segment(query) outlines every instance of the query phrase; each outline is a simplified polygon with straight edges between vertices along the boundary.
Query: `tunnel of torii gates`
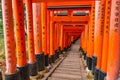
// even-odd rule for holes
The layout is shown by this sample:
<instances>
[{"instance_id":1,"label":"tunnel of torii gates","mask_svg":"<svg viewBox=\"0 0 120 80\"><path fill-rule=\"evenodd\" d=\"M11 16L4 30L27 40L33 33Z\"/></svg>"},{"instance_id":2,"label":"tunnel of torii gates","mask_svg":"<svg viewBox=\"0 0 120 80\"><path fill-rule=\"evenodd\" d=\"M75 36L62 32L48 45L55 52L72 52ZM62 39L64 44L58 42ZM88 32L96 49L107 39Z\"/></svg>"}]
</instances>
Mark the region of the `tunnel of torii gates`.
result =
<instances>
[{"instance_id":1,"label":"tunnel of torii gates","mask_svg":"<svg viewBox=\"0 0 120 80\"><path fill-rule=\"evenodd\" d=\"M2 9L3 19L4 37L5 44L6 62L6 67L5 80L29 80L30 76L34 76L38 74L38 72L43 70L50 64L55 62L55 61L59 56L59 54L71 47L71 44L75 42L79 37L80 39L80 50L82 53L87 63L88 69L93 72L95 80L117 80L118 78L120 63L120 28L120 0L95 0L97 1L91 0L55 0L19 0L2 0ZM26 7L25 13L26 11L26 22L27 26L23 23L25 23L24 18L24 3ZM27 27L26 31L28 35L25 35L25 27ZM67 14L61 12L63 11L67 11ZM26 42L26 38L27 40L27 45Z\"/></svg>"}]
</instances>

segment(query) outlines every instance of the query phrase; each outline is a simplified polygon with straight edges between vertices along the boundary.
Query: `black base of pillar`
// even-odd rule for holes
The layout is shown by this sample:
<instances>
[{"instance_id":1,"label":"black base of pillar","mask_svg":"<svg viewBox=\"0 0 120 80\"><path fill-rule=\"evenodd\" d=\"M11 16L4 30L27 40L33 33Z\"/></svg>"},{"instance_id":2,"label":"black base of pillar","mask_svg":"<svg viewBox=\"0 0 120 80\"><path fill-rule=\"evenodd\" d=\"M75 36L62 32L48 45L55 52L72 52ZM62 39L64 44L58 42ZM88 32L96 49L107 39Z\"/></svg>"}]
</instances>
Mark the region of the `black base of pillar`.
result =
<instances>
[{"instance_id":1,"label":"black base of pillar","mask_svg":"<svg viewBox=\"0 0 120 80\"><path fill-rule=\"evenodd\" d=\"M79 50L80 51L83 49L80 47Z\"/></svg>"},{"instance_id":2,"label":"black base of pillar","mask_svg":"<svg viewBox=\"0 0 120 80\"><path fill-rule=\"evenodd\" d=\"M30 80L29 74L29 70L28 63L27 65L20 67L18 65L17 69L18 67L20 74L20 80Z\"/></svg>"},{"instance_id":3,"label":"black base of pillar","mask_svg":"<svg viewBox=\"0 0 120 80\"><path fill-rule=\"evenodd\" d=\"M98 80L105 80L106 74L106 73L101 70L100 69L99 74Z\"/></svg>"},{"instance_id":4,"label":"black base of pillar","mask_svg":"<svg viewBox=\"0 0 120 80\"><path fill-rule=\"evenodd\" d=\"M83 49L81 50L83 57L84 55L84 50Z\"/></svg>"},{"instance_id":5,"label":"black base of pillar","mask_svg":"<svg viewBox=\"0 0 120 80\"><path fill-rule=\"evenodd\" d=\"M18 70L16 73L12 74L5 74L5 80L20 80L20 74ZM2 79L1 78L1 80L2 80Z\"/></svg>"},{"instance_id":6,"label":"black base of pillar","mask_svg":"<svg viewBox=\"0 0 120 80\"><path fill-rule=\"evenodd\" d=\"M67 52L67 47L65 47L64 51Z\"/></svg>"},{"instance_id":7,"label":"black base of pillar","mask_svg":"<svg viewBox=\"0 0 120 80\"><path fill-rule=\"evenodd\" d=\"M86 53L84 51L84 60L87 60Z\"/></svg>"},{"instance_id":8,"label":"black base of pillar","mask_svg":"<svg viewBox=\"0 0 120 80\"><path fill-rule=\"evenodd\" d=\"M58 48L59 54L59 55L63 53L62 52L61 47Z\"/></svg>"},{"instance_id":9,"label":"black base of pillar","mask_svg":"<svg viewBox=\"0 0 120 80\"><path fill-rule=\"evenodd\" d=\"M48 55L45 55L45 66L49 66L49 62Z\"/></svg>"},{"instance_id":10,"label":"black base of pillar","mask_svg":"<svg viewBox=\"0 0 120 80\"><path fill-rule=\"evenodd\" d=\"M89 60L87 54L86 56L86 61L87 67L89 64Z\"/></svg>"},{"instance_id":11,"label":"black base of pillar","mask_svg":"<svg viewBox=\"0 0 120 80\"><path fill-rule=\"evenodd\" d=\"M4 80L2 78L2 71L0 69L0 80Z\"/></svg>"},{"instance_id":12,"label":"black base of pillar","mask_svg":"<svg viewBox=\"0 0 120 80\"><path fill-rule=\"evenodd\" d=\"M40 54L36 54L36 56L37 68L38 71L41 71L45 69L45 57L43 52Z\"/></svg>"},{"instance_id":13,"label":"black base of pillar","mask_svg":"<svg viewBox=\"0 0 120 80\"><path fill-rule=\"evenodd\" d=\"M95 67L94 79L94 80L98 80L100 70L96 68Z\"/></svg>"},{"instance_id":14,"label":"black base of pillar","mask_svg":"<svg viewBox=\"0 0 120 80\"><path fill-rule=\"evenodd\" d=\"M37 71L38 73L37 66L37 62L33 62L35 63L28 63L29 67L29 72L30 76L34 76L38 74Z\"/></svg>"},{"instance_id":15,"label":"black base of pillar","mask_svg":"<svg viewBox=\"0 0 120 80\"><path fill-rule=\"evenodd\" d=\"M97 57L96 56L92 56L92 71L94 75L95 71L95 68L97 64Z\"/></svg>"},{"instance_id":16,"label":"black base of pillar","mask_svg":"<svg viewBox=\"0 0 120 80\"><path fill-rule=\"evenodd\" d=\"M50 63L54 63L55 61L55 57L56 56L52 55L50 57Z\"/></svg>"},{"instance_id":17,"label":"black base of pillar","mask_svg":"<svg viewBox=\"0 0 120 80\"><path fill-rule=\"evenodd\" d=\"M57 57L58 59L61 52L60 50L57 50Z\"/></svg>"},{"instance_id":18,"label":"black base of pillar","mask_svg":"<svg viewBox=\"0 0 120 80\"><path fill-rule=\"evenodd\" d=\"M55 51L54 54L54 58L56 61L57 57L57 51Z\"/></svg>"},{"instance_id":19,"label":"black base of pillar","mask_svg":"<svg viewBox=\"0 0 120 80\"><path fill-rule=\"evenodd\" d=\"M72 44L75 44L75 41L73 41Z\"/></svg>"},{"instance_id":20,"label":"black base of pillar","mask_svg":"<svg viewBox=\"0 0 120 80\"><path fill-rule=\"evenodd\" d=\"M87 56L88 64L88 69L91 70L92 70L92 58L88 57Z\"/></svg>"},{"instance_id":21,"label":"black base of pillar","mask_svg":"<svg viewBox=\"0 0 120 80\"><path fill-rule=\"evenodd\" d=\"M70 46L71 45L67 46L67 51L70 51Z\"/></svg>"}]
</instances>

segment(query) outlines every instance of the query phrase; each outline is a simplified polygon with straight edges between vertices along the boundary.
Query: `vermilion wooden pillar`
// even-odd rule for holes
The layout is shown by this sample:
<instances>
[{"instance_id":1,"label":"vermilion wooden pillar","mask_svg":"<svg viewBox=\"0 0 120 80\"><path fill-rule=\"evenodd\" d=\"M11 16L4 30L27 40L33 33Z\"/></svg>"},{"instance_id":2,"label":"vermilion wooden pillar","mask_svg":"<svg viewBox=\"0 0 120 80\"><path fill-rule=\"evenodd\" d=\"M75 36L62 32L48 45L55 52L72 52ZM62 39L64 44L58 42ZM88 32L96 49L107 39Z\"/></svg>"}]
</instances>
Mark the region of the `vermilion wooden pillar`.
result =
<instances>
[{"instance_id":1,"label":"vermilion wooden pillar","mask_svg":"<svg viewBox=\"0 0 120 80\"><path fill-rule=\"evenodd\" d=\"M53 33L54 37L53 35L54 39L55 42L54 43L54 51L57 50L57 26L58 26L55 22L53 28L54 35Z\"/></svg>"},{"instance_id":2,"label":"vermilion wooden pillar","mask_svg":"<svg viewBox=\"0 0 120 80\"><path fill-rule=\"evenodd\" d=\"M57 24L56 29L56 50L55 51L56 59L60 57L59 56L60 50L59 51L60 47L59 44L60 40L59 42L60 38L59 34L60 30L60 24Z\"/></svg>"},{"instance_id":3,"label":"vermilion wooden pillar","mask_svg":"<svg viewBox=\"0 0 120 80\"><path fill-rule=\"evenodd\" d=\"M3 21L4 35L5 48L6 58L6 67L5 80L20 80L20 77L16 67L16 56L15 47L14 32L13 20L13 16L11 15L13 15L12 10L12 1L10 0L2 0L2 9Z\"/></svg>"},{"instance_id":4,"label":"vermilion wooden pillar","mask_svg":"<svg viewBox=\"0 0 120 80\"><path fill-rule=\"evenodd\" d=\"M84 58L86 61L86 57L85 48L85 29L82 33L83 38L82 36L83 41L82 39L82 45Z\"/></svg>"},{"instance_id":5,"label":"vermilion wooden pillar","mask_svg":"<svg viewBox=\"0 0 120 80\"><path fill-rule=\"evenodd\" d=\"M46 34L47 38L47 52L49 58L50 52L50 12L51 11L47 10L47 36Z\"/></svg>"},{"instance_id":6,"label":"vermilion wooden pillar","mask_svg":"<svg viewBox=\"0 0 120 80\"><path fill-rule=\"evenodd\" d=\"M96 35L95 30L96 28L97 30L97 26L98 26L100 22L99 18L101 18L97 16L100 14L100 1L95 1L94 14L95 17L93 17L95 21L94 22L94 29L93 27L94 31L92 32L92 31L91 29L90 32L92 34L92 35L93 36L88 38L91 39L94 49L91 51L94 53L90 53L90 56L92 56L92 72L95 73L95 68L97 64L97 58L95 54L97 54L95 52L95 33ZM90 46L92 44L89 44L89 48ZM93 35L92 33L94 33ZM97 40L96 39L96 41L97 41ZM89 41L89 43L90 43L90 42Z\"/></svg>"},{"instance_id":7,"label":"vermilion wooden pillar","mask_svg":"<svg viewBox=\"0 0 120 80\"><path fill-rule=\"evenodd\" d=\"M52 11L50 11L50 56L49 54L50 59L50 63L54 63L54 42L53 33L54 35L53 29L54 23L53 25L54 21L53 23L52 18L54 16L54 12Z\"/></svg>"},{"instance_id":8,"label":"vermilion wooden pillar","mask_svg":"<svg viewBox=\"0 0 120 80\"><path fill-rule=\"evenodd\" d=\"M96 8L96 12L98 12L98 14L96 14L96 20L94 21L96 21L95 25L96 23L95 28L95 41L94 52L95 54L94 55L96 56L97 60L97 64L95 70L95 80L97 80L101 78L98 76L101 68L102 56L103 42L103 37L104 25L104 21L105 7L105 0L101 0L100 7L100 11L99 9L97 10ZM99 1L98 4L99 6Z\"/></svg>"},{"instance_id":9,"label":"vermilion wooden pillar","mask_svg":"<svg viewBox=\"0 0 120 80\"><path fill-rule=\"evenodd\" d=\"M94 51L94 36L95 22L95 2L94 0L90 13L90 20L89 25L89 29L88 33L89 31L88 36L89 36L88 39L88 48L87 59L88 69L91 70L92 70L92 62L94 62L94 60L92 58Z\"/></svg>"},{"instance_id":10,"label":"vermilion wooden pillar","mask_svg":"<svg viewBox=\"0 0 120 80\"><path fill-rule=\"evenodd\" d=\"M109 41L109 45L108 60L107 72L107 76L106 80L118 80L119 73L120 67L120 0L112 0L111 3L112 1L111 6L111 13L110 24L110 28Z\"/></svg>"},{"instance_id":11,"label":"vermilion wooden pillar","mask_svg":"<svg viewBox=\"0 0 120 80\"><path fill-rule=\"evenodd\" d=\"M60 32L58 34L59 38L58 36L59 44L58 42L59 48L59 53L61 53L62 47L62 42L61 44L62 36L62 28L61 30L62 25L60 24L59 23L59 27L58 31Z\"/></svg>"},{"instance_id":12,"label":"vermilion wooden pillar","mask_svg":"<svg viewBox=\"0 0 120 80\"><path fill-rule=\"evenodd\" d=\"M108 53L109 41L109 36L110 24L110 20L111 6L111 0L106 0L105 11L105 18L104 31L103 44L102 58L101 71L100 69L99 77L100 79L98 80L104 80L105 77L107 72L107 63L108 59L107 61L108 57Z\"/></svg>"},{"instance_id":13,"label":"vermilion wooden pillar","mask_svg":"<svg viewBox=\"0 0 120 80\"><path fill-rule=\"evenodd\" d=\"M80 44L82 49L82 53L84 56L84 52L83 54L84 51L83 50L84 42L83 44L84 39L83 32L81 34L80 40Z\"/></svg>"},{"instance_id":14,"label":"vermilion wooden pillar","mask_svg":"<svg viewBox=\"0 0 120 80\"><path fill-rule=\"evenodd\" d=\"M35 50L35 54L37 62L37 67L38 71L40 71L44 70L45 63L44 58L44 53L42 51L42 34L41 25L41 21L40 8L40 3L33 3L33 22L34 26L33 24L34 28L34 40Z\"/></svg>"},{"instance_id":15,"label":"vermilion wooden pillar","mask_svg":"<svg viewBox=\"0 0 120 80\"><path fill-rule=\"evenodd\" d=\"M88 25L85 25L85 52L87 56L87 47L88 41L87 43L88 35L88 29L89 29Z\"/></svg>"},{"instance_id":16,"label":"vermilion wooden pillar","mask_svg":"<svg viewBox=\"0 0 120 80\"><path fill-rule=\"evenodd\" d=\"M42 35L42 51L44 52L45 58L45 66L48 66L49 64L48 58L47 47L47 3L45 2L41 2L41 21Z\"/></svg>"},{"instance_id":17,"label":"vermilion wooden pillar","mask_svg":"<svg viewBox=\"0 0 120 80\"><path fill-rule=\"evenodd\" d=\"M63 41L63 25L61 25L60 30L60 36L61 34L60 39L61 50L63 50L63 43L62 45Z\"/></svg>"},{"instance_id":18,"label":"vermilion wooden pillar","mask_svg":"<svg viewBox=\"0 0 120 80\"><path fill-rule=\"evenodd\" d=\"M63 30L63 50L64 52L65 44L65 32Z\"/></svg>"},{"instance_id":19,"label":"vermilion wooden pillar","mask_svg":"<svg viewBox=\"0 0 120 80\"><path fill-rule=\"evenodd\" d=\"M29 72L31 76L33 76L37 75L37 65L35 55L35 54L34 50L35 52L34 47L34 38L33 25L33 19L32 6L32 0L25 0L26 6L26 10L27 24L27 32L28 40L27 38L28 42L28 50L29 60L28 65L29 63Z\"/></svg>"},{"instance_id":20,"label":"vermilion wooden pillar","mask_svg":"<svg viewBox=\"0 0 120 80\"><path fill-rule=\"evenodd\" d=\"M23 4L23 0L13 0L13 8L14 14L15 28L16 43L17 58L17 67L19 68L20 74L20 80L30 80L29 77L29 73L27 61L26 50L26 46L25 41L26 43L25 35L24 20L24 11Z\"/></svg>"}]
</instances>

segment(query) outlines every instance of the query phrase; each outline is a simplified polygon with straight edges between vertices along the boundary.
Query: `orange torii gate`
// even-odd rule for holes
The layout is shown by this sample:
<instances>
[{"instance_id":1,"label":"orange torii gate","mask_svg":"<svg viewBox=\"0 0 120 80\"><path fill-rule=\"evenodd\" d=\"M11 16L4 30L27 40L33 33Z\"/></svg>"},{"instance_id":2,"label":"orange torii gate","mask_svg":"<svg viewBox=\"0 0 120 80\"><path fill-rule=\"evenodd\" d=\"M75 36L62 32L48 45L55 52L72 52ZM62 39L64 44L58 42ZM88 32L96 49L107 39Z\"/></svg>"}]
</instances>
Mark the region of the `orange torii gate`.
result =
<instances>
[{"instance_id":1,"label":"orange torii gate","mask_svg":"<svg viewBox=\"0 0 120 80\"><path fill-rule=\"evenodd\" d=\"M88 69L93 71L95 78L95 80L102 80L106 77L107 80L117 80L120 66L120 56L119 52L120 42L120 35L119 37L120 31L119 24L120 14L119 16L120 9L119 5L120 1L118 0L103 0L99 1L91 0L74 0L76 1L68 0L23 0L13 0L13 9L12 6L12 1L10 0L2 0L2 8L4 32L5 49L6 57L6 67L5 80L30 80L30 76L35 76L40 71L44 70L49 64L49 62L52 63L56 60L59 56L60 51L66 49L65 52L69 48L72 42L74 42L79 36L81 39L80 43L81 45L81 49L83 52L87 60L87 63ZM24 20L24 11L23 4L24 2L26 6L27 28L27 35L25 35ZM76 16L72 13L75 11L89 11L89 13L85 15L77 16ZM60 10L61 11L68 11L68 14L65 16L59 15ZM57 15L53 12L57 11ZM26 37L28 41L26 45ZM13 25L13 18L14 20L14 24L16 25ZM14 27L15 29L15 35L14 32ZM28 51L28 55L26 55L27 53Z\"/></svg>"},{"instance_id":2,"label":"orange torii gate","mask_svg":"<svg viewBox=\"0 0 120 80\"><path fill-rule=\"evenodd\" d=\"M69 39L69 37L65 35L68 35L68 33L75 32L77 33L75 34L80 33L80 35L83 30L84 30L84 26L76 27L69 25L64 25L63 28L63 38L62 43L63 41L63 45L62 49L63 47L66 51L67 48L64 47L67 46L68 46L69 49L70 44L69 46L68 43L66 46L66 40L67 41L69 41L65 39ZM77 38L76 36L75 38ZM79 37L79 34L78 35Z\"/></svg>"}]
</instances>

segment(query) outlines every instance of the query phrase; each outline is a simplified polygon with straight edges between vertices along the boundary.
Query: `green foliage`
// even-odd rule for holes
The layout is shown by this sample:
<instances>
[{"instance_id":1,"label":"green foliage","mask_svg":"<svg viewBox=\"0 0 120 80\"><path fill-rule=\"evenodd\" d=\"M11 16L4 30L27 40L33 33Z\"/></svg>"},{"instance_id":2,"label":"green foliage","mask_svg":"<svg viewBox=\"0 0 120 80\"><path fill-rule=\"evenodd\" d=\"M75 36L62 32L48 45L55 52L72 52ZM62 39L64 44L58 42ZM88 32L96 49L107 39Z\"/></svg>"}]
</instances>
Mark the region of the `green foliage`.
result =
<instances>
[{"instance_id":1,"label":"green foliage","mask_svg":"<svg viewBox=\"0 0 120 80\"><path fill-rule=\"evenodd\" d=\"M3 27L2 16L2 11L1 2L0 5L0 58L5 58L4 43L3 31Z\"/></svg>"},{"instance_id":2,"label":"green foliage","mask_svg":"<svg viewBox=\"0 0 120 80\"><path fill-rule=\"evenodd\" d=\"M3 52L0 56L0 58L5 59L5 52Z\"/></svg>"}]
</instances>

